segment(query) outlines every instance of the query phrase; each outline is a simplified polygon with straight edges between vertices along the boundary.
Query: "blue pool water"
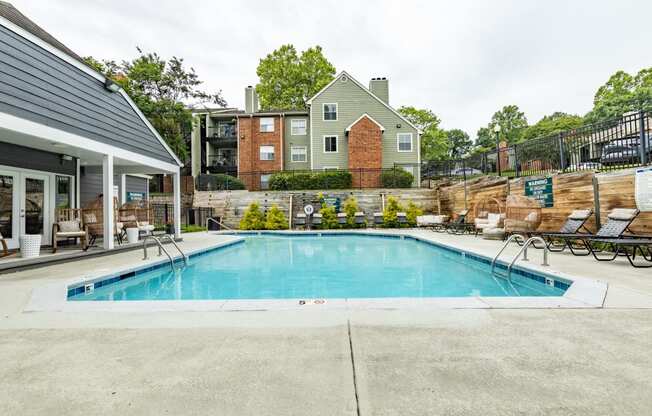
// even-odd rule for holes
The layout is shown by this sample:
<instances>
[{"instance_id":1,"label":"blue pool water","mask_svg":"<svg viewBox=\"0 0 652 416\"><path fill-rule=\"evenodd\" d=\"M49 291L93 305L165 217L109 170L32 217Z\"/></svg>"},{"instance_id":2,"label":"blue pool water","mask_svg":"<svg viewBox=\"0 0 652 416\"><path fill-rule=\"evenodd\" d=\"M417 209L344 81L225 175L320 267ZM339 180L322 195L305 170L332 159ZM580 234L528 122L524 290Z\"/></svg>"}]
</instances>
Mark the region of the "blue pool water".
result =
<instances>
[{"instance_id":1,"label":"blue pool water","mask_svg":"<svg viewBox=\"0 0 652 416\"><path fill-rule=\"evenodd\" d=\"M69 300L162 300L342 298L423 297L512 296L561 296L567 287L567 283L557 282L557 288L543 283L544 277L513 273L511 283L491 275L489 264L460 253L409 238L405 239L358 235L316 235L288 236L263 234L247 236L244 242L212 251L192 258L186 268L180 266L176 272L171 272L168 266L112 279L89 294L69 292Z\"/></svg>"}]
</instances>

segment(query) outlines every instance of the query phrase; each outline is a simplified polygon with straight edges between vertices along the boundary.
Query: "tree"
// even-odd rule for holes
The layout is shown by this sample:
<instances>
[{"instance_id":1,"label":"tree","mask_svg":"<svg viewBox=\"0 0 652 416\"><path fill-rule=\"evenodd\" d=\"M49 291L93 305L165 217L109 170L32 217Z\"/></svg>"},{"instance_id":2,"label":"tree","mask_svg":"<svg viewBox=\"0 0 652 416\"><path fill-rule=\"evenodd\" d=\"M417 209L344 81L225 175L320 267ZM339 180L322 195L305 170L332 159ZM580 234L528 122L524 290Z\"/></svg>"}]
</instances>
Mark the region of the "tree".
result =
<instances>
[{"instance_id":1,"label":"tree","mask_svg":"<svg viewBox=\"0 0 652 416\"><path fill-rule=\"evenodd\" d=\"M526 128L522 136L522 140L525 141L541 137L544 137L570 130L580 127L583 123L583 118L577 115L573 115L561 112L555 112L546 116L545 116L535 124Z\"/></svg>"},{"instance_id":2,"label":"tree","mask_svg":"<svg viewBox=\"0 0 652 416\"><path fill-rule=\"evenodd\" d=\"M431 110L425 109L417 109L411 106L402 106L398 111L421 131L421 145L420 154L422 160L440 160L444 159L448 156L449 148L448 138L445 131L439 128L440 120Z\"/></svg>"},{"instance_id":3,"label":"tree","mask_svg":"<svg viewBox=\"0 0 652 416\"><path fill-rule=\"evenodd\" d=\"M110 78L121 86L181 160L187 160L188 154L184 136L192 127L192 113L187 107L188 102L193 105L211 103L224 107L226 103L222 96L221 91L214 93L208 93L198 88L202 84L193 68L185 69L183 58L173 57L168 60L161 58L158 54L150 52L146 53L137 47L139 56L131 61L123 61L119 64L114 61L107 60L101 61L89 56L84 58L87 64Z\"/></svg>"},{"instance_id":4,"label":"tree","mask_svg":"<svg viewBox=\"0 0 652 416\"><path fill-rule=\"evenodd\" d=\"M246 210L239 224L239 228L243 230L261 230L265 229L266 218L263 212L261 211L260 206L257 202L252 202Z\"/></svg>"},{"instance_id":5,"label":"tree","mask_svg":"<svg viewBox=\"0 0 652 416\"><path fill-rule=\"evenodd\" d=\"M469 137L467 133L460 129L453 129L446 132L449 145L449 152L450 158L454 159L458 159L469 152L473 144Z\"/></svg>"},{"instance_id":6,"label":"tree","mask_svg":"<svg viewBox=\"0 0 652 416\"><path fill-rule=\"evenodd\" d=\"M481 127L476 134L476 136L474 152L481 152L490 150L495 149L496 145L496 136L492 129L488 127Z\"/></svg>"},{"instance_id":7,"label":"tree","mask_svg":"<svg viewBox=\"0 0 652 416\"><path fill-rule=\"evenodd\" d=\"M278 207L277 205L273 205L266 215L265 225L265 229L270 230L283 230L288 229L288 221L282 211Z\"/></svg>"},{"instance_id":8,"label":"tree","mask_svg":"<svg viewBox=\"0 0 652 416\"><path fill-rule=\"evenodd\" d=\"M528 125L525 115L516 105L508 105L493 114L491 121L487 126L478 130L475 144L476 146L476 151L483 151L496 149L496 134L494 130L497 125L500 126L499 141L505 141L509 144L513 144L520 141L523 133Z\"/></svg>"},{"instance_id":9,"label":"tree","mask_svg":"<svg viewBox=\"0 0 652 416\"><path fill-rule=\"evenodd\" d=\"M256 87L262 109L301 109L306 108L306 101L334 79L335 67L324 57L321 46L316 46L303 51L300 57L292 44L282 46L268 55L260 61L256 71L259 78L259 82Z\"/></svg>"},{"instance_id":10,"label":"tree","mask_svg":"<svg viewBox=\"0 0 652 416\"><path fill-rule=\"evenodd\" d=\"M588 122L593 123L621 117L625 113L633 111L645 110L648 111L652 110L652 67L642 69L634 77L624 71L618 71L611 76L607 82L598 89L594 97L594 104L593 108L585 117Z\"/></svg>"}]
</instances>

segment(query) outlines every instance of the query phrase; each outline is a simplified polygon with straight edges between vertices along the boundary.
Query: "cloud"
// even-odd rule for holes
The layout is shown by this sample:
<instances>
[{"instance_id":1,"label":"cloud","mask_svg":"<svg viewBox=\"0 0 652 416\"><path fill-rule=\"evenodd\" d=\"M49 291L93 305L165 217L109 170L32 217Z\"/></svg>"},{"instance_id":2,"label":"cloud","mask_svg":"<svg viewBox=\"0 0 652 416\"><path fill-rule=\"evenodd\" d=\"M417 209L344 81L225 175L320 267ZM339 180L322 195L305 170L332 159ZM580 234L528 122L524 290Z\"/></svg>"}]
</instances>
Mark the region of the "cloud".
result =
<instances>
[{"instance_id":1,"label":"cloud","mask_svg":"<svg viewBox=\"0 0 652 416\"><path fill-rule=\"evenodd\" d=\"M477 129L487 124L494 112L506 104L517 104L526 114L531 123L554 111L583 114L590 110L594 92L615 71L621 69L632 72L652 65L652 55L646 52L652 29L646 17L652 13L652 2L615 1L553 0L542 2L510 0L441 2L437 1L252 1L242 2L190 1L125 2L81 0L54 2L46 0L14 0L14 5L79 54L118 60L134 58L137 46L163 55L183 57L188 65L194 67L208 90L221 89L230 105L243 106L243 88L257 82L255 70L259 59L282 44L291 42L300 50L319 44L338 70L345 69L365 84L372 76L387 76L390 80L390 101L395 107L406 105L429 108L439 115L445 128L462 128L474 137Z\"/></svg>"}]
</instances>

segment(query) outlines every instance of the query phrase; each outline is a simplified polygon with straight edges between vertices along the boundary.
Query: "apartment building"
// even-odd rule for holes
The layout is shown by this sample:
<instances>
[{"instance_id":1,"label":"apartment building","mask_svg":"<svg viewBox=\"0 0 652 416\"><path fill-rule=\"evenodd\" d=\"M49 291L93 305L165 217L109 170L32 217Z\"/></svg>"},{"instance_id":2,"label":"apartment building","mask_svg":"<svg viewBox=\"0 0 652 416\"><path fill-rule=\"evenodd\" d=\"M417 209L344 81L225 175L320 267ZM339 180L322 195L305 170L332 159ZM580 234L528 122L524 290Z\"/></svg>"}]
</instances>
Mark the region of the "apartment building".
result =
<instances>
[{"instance_id":1,"label":"apartment building","mask_svg":"<svg viewBox=\"0 0 652 416\"><path fill-rule=\"evenodd\" d=\"M319 170L340 169L352 171L354 187L379 187L381 170L399 167L412 173L415 178L414 187L420 183L419 130L389 105L389 87L387 78L373 78L367 88L344 71L308 101L308 110L260 110L255 89L250 86L245 89L245 110L222 109L197 112L197 121L192 136L192 175L196 176L201 173L225 173L240 177L250 190L266 189L271 173L284 170Z\"/></svg>"}]
</instances>

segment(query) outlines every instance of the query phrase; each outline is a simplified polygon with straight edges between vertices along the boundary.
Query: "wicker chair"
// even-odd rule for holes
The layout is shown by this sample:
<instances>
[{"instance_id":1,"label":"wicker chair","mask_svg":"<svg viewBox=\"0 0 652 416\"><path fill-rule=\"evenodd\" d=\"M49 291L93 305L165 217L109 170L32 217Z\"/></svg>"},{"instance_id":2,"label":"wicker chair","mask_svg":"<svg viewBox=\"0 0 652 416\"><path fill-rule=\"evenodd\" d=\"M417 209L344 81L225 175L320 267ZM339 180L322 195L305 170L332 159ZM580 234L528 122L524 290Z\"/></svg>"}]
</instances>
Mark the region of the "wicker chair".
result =
<instances>
[{"instance_id":1,"label":"wicker chair","mask_svg":"<svg viewBox=\"0 0 652 416\"><path fill-rule=\"evenodd\" d=\"M83 224L87 228L89 237L88 247L94 245L97 237L104 237L103 208L103 196L101 195L82 209ZM117 221L118 213L117 211L118 201L114 196L114 216L113 233L119 244L122 244L122 229Z\"/></svg>"},{"instance_id":2,"label":"wicker chair","mask_svg":"<svg viewBox=\"0 0 652 416\"><path fill-rule=\"evenodd\" d=\"M138 228L139 232L146 235L153 233L155 227L152 223L154 218L153 210L147 202L141 201L136 202L127 202L121 206L118 212L119 221L122 223L122 234L126 233L126 228Z\"/></svg>"},{"instance_id":3,"label":"wicker chair","mask_svg":"<svg viewBox=\"0 0 652 416\"><path fill-rule=\"evenodd\" d=\"M55 212L55 217L56 221L53 225L52 230L52 253L56 253L57 249L57 244L59 239L71 239L80 240L81 249L85 251L88 249L87 243L88 241L88 229L83 223L82 209L74 209L66 208L64 209L57 209Z\"/></svg>"},{"instance_id":4,"label":"wicker chair","mask_svg":"<svg viewBox=\"0 0 652 416\"><path fill-rule=\"evenodd\" d=\"M507 197L506 208L505 231L507 235L517 233L530 233L536 231L540 225L542 220L542 215L541 204L538 200L518 195L511 195Z\"/></svg>"},{"instance_id":5,"label":"wicker chair","mask_svg":"<svg viewBox=\"0 0 652 416\"><path fill-rule=\"evenodd\" d=\"M478 202L474 207L474 219L475 233L476 235L486 229L502 228L504 219L505 219L504 206L503 202L496 198L490 197L492 198L486 198Z\"/></svg>"}]
</instances>

